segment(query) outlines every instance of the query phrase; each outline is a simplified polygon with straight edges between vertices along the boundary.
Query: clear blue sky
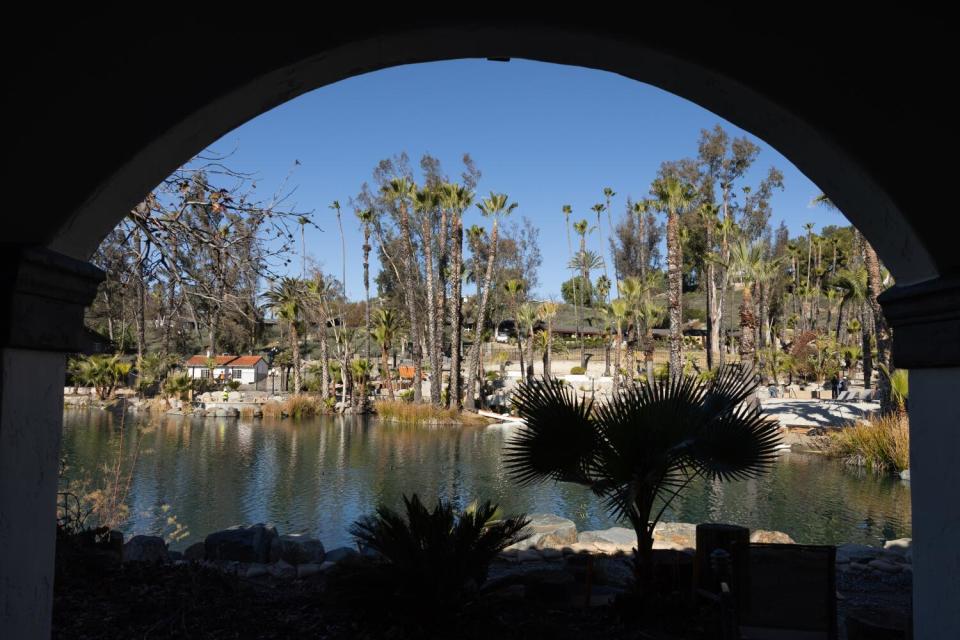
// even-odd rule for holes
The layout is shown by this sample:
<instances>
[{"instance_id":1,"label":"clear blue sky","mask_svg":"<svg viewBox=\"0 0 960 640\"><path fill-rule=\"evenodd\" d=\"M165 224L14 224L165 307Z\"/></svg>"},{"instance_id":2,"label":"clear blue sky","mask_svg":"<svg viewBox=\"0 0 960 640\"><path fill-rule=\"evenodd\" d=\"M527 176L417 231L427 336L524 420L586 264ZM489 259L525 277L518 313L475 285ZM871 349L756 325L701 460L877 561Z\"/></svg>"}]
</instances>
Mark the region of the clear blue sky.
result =
<instances>
[{"instance_id":1,"label":"clear blue sky","mask_svg":"<svg viewBox=\"0 0 960 640\"><path fill-rule=\"evenodd\" d=\"M340 272L340 241L330 203L336 199L344 205L347 240L347 291L352 299L362 298L359 225L347 205L379 160L406 150L415 166L423 152L438 157L451 178L460 175L462 153L469 152L483 174L477 193L504 192L520 205L513 216L527 216L539 227L543 260L539 293L543 297L558 296L561 282L568 277L562 204L572 204L575 220L593 215L588 207L602 200L602 187L610 186L617 192L611 212L620 217L627 196L646 197L660 162L695 155L700 130L721 123L733 137L747 133L701 107L649 85L606 72L520 60L502 63L479 60L463 60L398 67L353 78L310 92L243 125L210 147L219 152L234 152L228 164L235 169L256 172L260 194L272 193L294 167L289 185L297 189L288 204L309 212L324 231L307 230L307 255L338 276ZM793 236L801 234L803 223L812 222L817 226L849 224L841 215L808 204L820 190L778 152L752 135L762 150L745 184L756 184L773 164L784 172L786 189L773 198L773 227L785 220ZM473 208L465 224L481 223L479 212ZM299 272L299 255L290 269Z\"/></svg>"}]
</instances>

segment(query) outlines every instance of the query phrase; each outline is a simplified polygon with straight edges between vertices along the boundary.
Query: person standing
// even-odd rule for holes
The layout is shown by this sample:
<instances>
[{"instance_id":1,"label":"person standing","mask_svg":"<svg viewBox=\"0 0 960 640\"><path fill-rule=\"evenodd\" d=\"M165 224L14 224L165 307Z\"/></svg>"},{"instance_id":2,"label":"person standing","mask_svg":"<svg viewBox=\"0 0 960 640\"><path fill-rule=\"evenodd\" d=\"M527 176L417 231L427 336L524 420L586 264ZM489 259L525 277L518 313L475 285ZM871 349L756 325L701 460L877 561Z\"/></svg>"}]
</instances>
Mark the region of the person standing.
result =
<instances>
[{"instance_id":1,"label":"person standing","mask_svg":"<svg viewBox=\"0 0 960 640\"><path fill-rule=\"evenodd\" d=\"M830 384L831 384L831 394L832 399L836 399L838 395L839 379L838 375L834 374L831 378Z\"/></svg>"}]
</instances>

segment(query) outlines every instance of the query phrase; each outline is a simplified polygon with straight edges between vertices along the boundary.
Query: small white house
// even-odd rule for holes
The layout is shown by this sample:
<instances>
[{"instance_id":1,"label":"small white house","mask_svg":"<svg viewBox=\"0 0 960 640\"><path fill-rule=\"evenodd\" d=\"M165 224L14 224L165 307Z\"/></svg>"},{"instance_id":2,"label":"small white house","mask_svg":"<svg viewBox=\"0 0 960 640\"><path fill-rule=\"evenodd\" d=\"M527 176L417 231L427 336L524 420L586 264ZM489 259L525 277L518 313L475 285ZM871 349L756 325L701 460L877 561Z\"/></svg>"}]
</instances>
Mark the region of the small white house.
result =
<instances>
[{"instance_id":1,"label":"small white house","mask_svg":"<svg viewBox=\"0 0 960 640\"><path fill-rule=\"evenodd\" d=\"M219 383L224 383L230 380L238 380L241 384L254 386L266 379L268 368L266 361L260 356L251 355L247 356L224 355L209 357L202 355L194 355L183 364L192 379L212 379ZM214 366L210 368L210 360L214 361Z\"/></svg>"}]
</instances>

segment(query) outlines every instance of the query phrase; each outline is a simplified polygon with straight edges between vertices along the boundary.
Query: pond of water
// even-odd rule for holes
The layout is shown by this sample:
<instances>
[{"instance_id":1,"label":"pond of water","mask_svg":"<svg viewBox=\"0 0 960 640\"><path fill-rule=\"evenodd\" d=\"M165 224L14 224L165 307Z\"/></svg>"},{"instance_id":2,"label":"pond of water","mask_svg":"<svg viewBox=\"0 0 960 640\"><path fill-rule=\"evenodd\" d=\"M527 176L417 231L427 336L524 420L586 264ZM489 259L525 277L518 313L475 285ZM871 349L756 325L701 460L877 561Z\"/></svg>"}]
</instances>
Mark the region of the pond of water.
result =
<instances>
[{"instance_id":1,"label":"pond of water","mask_svg":"<svg viewBox=\"0 0 960 640\"><path fill-rule=\"evenodd\" d=\"M323 417L307 421L204 419L164 416L119 418L105 411L68 410L64 414L63 452L67 465L63 482L87 476L91 488L102 482L103 466L117 459L122 425L124 459L129 461L138 445L135 426L143 427L129 490L130 519L124 528L127 533L163 534L171 531L171 515L191 534L171 546L182 549L213 531L238 524L272 521L281 533L307 533L319 537L328 548L351 544L348 525L381 503L399 507L402 495L415 493L432 502L438 495L464 506L475 499L497 501L507 513L554 513L575 520L580 531L619 525L608 517L598 499L582 486L550 483L525 488L513 484L501 466L502 447L511 434L501 428L400 426L371 419ZM737 523L752 528L784 531L800 543L833 544L848 542L879 544L885 539L911 536L911 508L909 483L851 468L820 456L789 453L782 455L769 474L760 479L724 483L699 480L690 485L663 518L668 521Z\"/></svg>"}]
</instances>

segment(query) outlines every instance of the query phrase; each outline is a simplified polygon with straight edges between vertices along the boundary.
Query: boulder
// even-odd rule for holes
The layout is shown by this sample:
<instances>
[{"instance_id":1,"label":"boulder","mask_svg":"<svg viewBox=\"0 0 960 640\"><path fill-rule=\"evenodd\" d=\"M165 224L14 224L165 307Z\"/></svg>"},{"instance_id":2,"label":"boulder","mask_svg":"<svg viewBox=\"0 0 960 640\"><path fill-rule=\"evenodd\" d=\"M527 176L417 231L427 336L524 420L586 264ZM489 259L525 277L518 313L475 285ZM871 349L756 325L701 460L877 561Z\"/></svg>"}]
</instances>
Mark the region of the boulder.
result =
<instances>
[{"instance_id":1,"label":"boulder","mask_svg":"<svg viewBox=\"0 0 960 640\"><path fill-rule=\"evenodd\" d=\"M892 552L904 557L912 555L912 538L900 538L902 539L889 540L885 542L883 547L885 551Z\"/></svg>"},{"instance_id":2,"label":"boulder","mask_svg":"<svg viewBox=\"0 0 960 640\"><path fill-rule=\"evenodd\" d=\"M577 532L575 522L552 514L533 514L529 516L530 522L523 531L531 536L507 548L523 549L551 547L561 548L577 542Z\"/></svg>"},{"instance_id":3,"label":"boulder","mask_svg":"<svg viewBox=\"0 0 960 640\"><path fill-rule=\"evenodd\" d=\"M274 542L278 537L276 529L272 526L259 523L249 526L237 526L208 535L205 540L205 555L208 560L269 563L277 557L278 544Z\"/></svg>"},{"instance_id":4,"label":"boulder","mask_svg":"<svg viewBox=\"0 0 960 640\"><path fill-rule=\"evenodd\" d=\"M692 549L696 548L696 525L688 523L666 522L658 522L655 527L654 532L654 548L659 549Z\"/></svg>"},{"instance_id":5,"label":"boulder","mask_svg":"<svg viewBox=\"0 0 960 640\"><path fill-rule=\"evenodd\" d=\"M750 534L750 543L764 543L787 544L796 544L794 540L787 534L779 531L753 530Z\"/></svg>"},{"instance_id":6,"label":"boulder","mask_svg":"<svg viewBox=\"0 0 960 640\"><path fill-rule=\"evenodd\" d=\"M281 559L293 565L312 563L322 563L325 558L325 551L321 542L314 538L301 534L279 535L279 555Z\"/></svg>"},{"instance_id":7,"label":"boulder","mask_svg":"<svg viewBox=\"0 0 960 640\"><path fill-rule=\"evenodd\" d=\"M562 569L539 569L522 574L522 583L525 587L525 598L546 603L566 603L573 594L576 587L574 576Z\"/></svg>"},{"instance_id":8,"label":"boulder","mask_svg":"<svg viewBox=\"0 0 960 640\"><path fill-rule=\"evenodd\" d=\"M530 548L518 550L517 559L520 562L531 562L538 561L543 558L536 548Z\"/></svg>"},{"instance_id":9,"label":"boulder","mask_svg":"<svg viewBox=\"0 0 960 640\"><path fill-rule=\"evenodd\" d=\"M301 579L317 575L321 572L321 564L317 563L304 563L306 564L301 564L296 567L297 571L297 577Z\"/></svg>"},{"instance_id":10,"label":"boulder","mask_svg":"<svg viewBox=\"0 0 960 640\"><path fill-rule=\"evenodd\" d=\"M882 550L876 547L853 543L849 543L838 546L836 552L836 562L864 562L875 559L882 554Z\"/></svg>"},{"instance_id":11,"label":"boulder","mask_svg":"<svg viewBox=\"0 0 960 640\"><path fill-rule=\"evenodd\" d=\"M198 542L186 548L183 554L185 560L199 562L205 559L205 542Z\"/></svg>"},{"instance_id":12,"label":"boulder","mask_svg":"<svg viewBox=\"0 0 960 640\"><path fill-rule=\"evenodd\" d=\"M577 537L577 543L593 545L596 549L605 553L614 553L618 551L629 552L638 545L636 534L632 529L621 527L614 527L603 530L581 532Z\"/></svg>"},{"instance_id":13,"label":"boulder","mask_svg":"<svg viewBox=\"0 0 960 640\"><path fill-rule=\"evenodd\" d=\"M620 587L626 587L632 584L634 577L634 573L629 561L622 558L601 558L595 561L593 571L596 584Z\"/></svg>"},{"instance_id":14,"label":"boulder","mask_svg":"<svg viewBox=\"0 0 960 640\"><path fill-rule=\"evenodd\" d=\"M874 570L886 573L895 573L900 571L901 569L899 565L882 559L875 559L867 563L867 566Z\"/></svg>"},{"instance_id":15,"label":"boulder","mask_svg":"<svg viewBox=\"0 0 960 640\"><path fill-rule=\"evenodd\" d=\"M282 560L270 565L269 566L268 570L271 576L282 579L292 579L297 577L297 568L290 564Z\"/></svg>"},{"instance_id":16,"label":"boulder","mask_svg":"<svg viewBox=\"0 0 960 640\"><path fill-rule=\"evenodd\" d=\"M556 548L551 547L549 548L545 548L541 551L541 555L544 560L557 560L561 559L563 555L561 550Z\"/></svg>"},{"instance_id":17,"label":"boulder","mask_svg":"<svg viewBox=\"0 0 960 640\"><path fill-rule=\"evenodd\" d=\"M228 393L228 402L241 402L243 399L243 394L237 391L233 391Z\"/></svg>"},{"instance_id":18,"label":"boulder","mask_svg":"<svg viewBox=\"0 0 960 640\"><path fill-rule=\"evenodd\" d=\"M261 563L252 563L246 568L246 572L245 574L247 578L254 578L264 576L269 573L268 565Z\"/></svg>"},{"instance_id":19,"label":"boulder","mask_svg":"<svg viewBox=\"0 0 960 640\"><path fill-rule=\"evenodd\" d=\"M133 562L164 563L169 562L169 555L166 544L162 538L158 536L152 536L138 535L130 539L123 547L122 557L124 562Z\"/></svg>"},{"instance_id":20,"label":"boulder","mask_svg":"<svg viewBox=\"0 0 960 640\"><path fill-rule=\"evenodd\" d=\"M360 556L357 550L350 547L339 547L329 551L325 555L325 560L332 562L337 563L349 558L354 558Z\"/></svg>"}]
</instances>

